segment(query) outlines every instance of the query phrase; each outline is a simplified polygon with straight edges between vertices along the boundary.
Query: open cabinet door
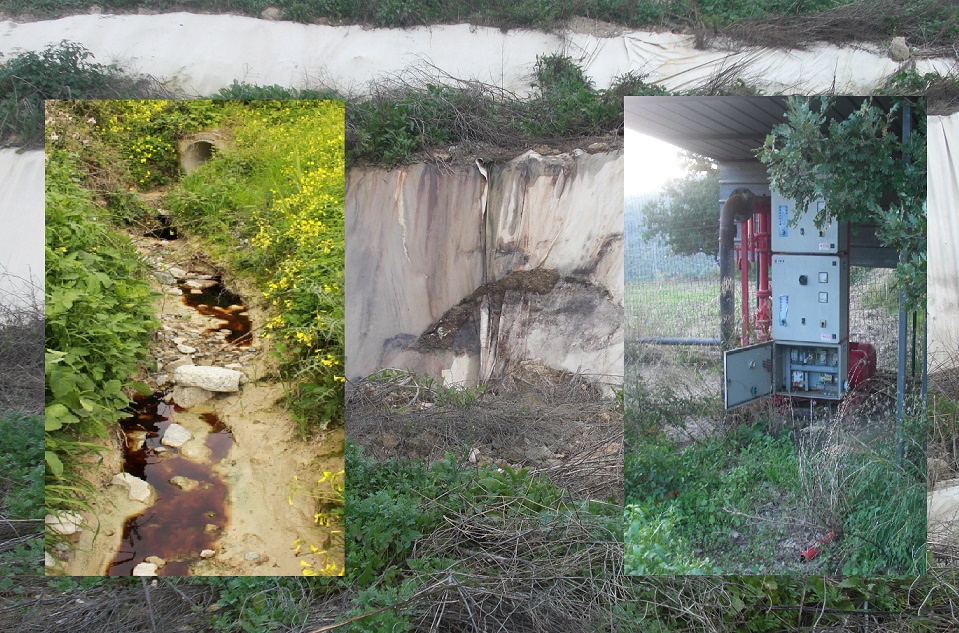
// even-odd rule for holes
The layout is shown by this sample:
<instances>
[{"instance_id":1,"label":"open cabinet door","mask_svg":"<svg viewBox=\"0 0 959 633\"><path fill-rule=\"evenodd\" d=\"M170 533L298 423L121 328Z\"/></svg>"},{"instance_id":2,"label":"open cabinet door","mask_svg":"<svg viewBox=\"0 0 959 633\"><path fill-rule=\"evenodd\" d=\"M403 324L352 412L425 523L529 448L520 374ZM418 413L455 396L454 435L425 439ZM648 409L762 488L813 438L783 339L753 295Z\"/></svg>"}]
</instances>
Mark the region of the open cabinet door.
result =
<instances>
[{"instance_id":1,"label":"open cabinet door","mask_svg":"<svg viewBox=\"0 0 959 633\"><path fill-rule=\"evenodd\" d=\"M724 403L727 410L739 407L759 400L772 394L773 390L773 340L750 346L724 352Z\"/></svg>"}]
</instances>

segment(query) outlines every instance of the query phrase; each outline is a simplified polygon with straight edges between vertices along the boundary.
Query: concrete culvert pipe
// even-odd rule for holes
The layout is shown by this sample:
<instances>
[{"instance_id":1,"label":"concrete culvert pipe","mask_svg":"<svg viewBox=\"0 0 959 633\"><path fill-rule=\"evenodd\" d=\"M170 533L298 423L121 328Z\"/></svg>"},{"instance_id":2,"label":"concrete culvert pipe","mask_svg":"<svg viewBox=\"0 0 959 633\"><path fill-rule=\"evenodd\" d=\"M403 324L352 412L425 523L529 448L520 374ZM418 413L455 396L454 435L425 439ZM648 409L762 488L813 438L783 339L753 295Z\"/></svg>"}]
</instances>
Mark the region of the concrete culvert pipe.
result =
<instances>
[{"instance_id":1,"label":"concrete culvert pipe","mask_svg":"<svg viewBox=\"0 0 959 633\"><path fill-rule=\"evenodd\" d=\"M225 136L217 131L209 131L199 133L186 137L179 142L180 161L183 172L190 175L198 166L212 158L216 152L223 149L227 143Z\"/></svg>"}]
</instances>

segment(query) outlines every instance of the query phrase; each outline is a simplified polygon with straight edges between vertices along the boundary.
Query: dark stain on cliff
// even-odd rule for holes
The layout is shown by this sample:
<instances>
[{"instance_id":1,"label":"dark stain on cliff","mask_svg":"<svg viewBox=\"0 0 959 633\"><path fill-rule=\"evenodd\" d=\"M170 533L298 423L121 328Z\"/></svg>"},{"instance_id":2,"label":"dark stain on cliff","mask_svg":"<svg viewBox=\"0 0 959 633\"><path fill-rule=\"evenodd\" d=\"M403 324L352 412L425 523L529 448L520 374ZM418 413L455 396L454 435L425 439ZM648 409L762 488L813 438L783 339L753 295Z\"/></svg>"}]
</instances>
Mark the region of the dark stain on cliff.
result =
<instances>
[{"instance_id":1,"label":"dark stain on cliff","mask_svg":"<svg viewBox=\"0 0 959 633\"><path fill-rule=\"evenodd\" d=\"M533 270L515 271L498 280L484 284L447 311L442 317L428 327L420 336L413 347L416 351L425 352L440 350L447 350L459 352L479 352L479 317L478 310L484 298L489 300L490 311L494 319L501 312L504 295L508 292L516 291L539 295L549 294L560 280L560 276L555 270L538 268Z\"/></svg>"}]
</instances>

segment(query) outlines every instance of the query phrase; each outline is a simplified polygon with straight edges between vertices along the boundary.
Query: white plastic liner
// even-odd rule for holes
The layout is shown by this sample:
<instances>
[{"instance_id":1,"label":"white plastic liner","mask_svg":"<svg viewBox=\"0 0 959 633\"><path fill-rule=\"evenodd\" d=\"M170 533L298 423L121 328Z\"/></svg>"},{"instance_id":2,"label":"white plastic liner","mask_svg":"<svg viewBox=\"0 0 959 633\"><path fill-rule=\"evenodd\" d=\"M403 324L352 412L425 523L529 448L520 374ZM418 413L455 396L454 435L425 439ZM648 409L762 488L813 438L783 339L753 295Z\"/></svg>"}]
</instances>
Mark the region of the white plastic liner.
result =
<instances>
[{"instance_id":1,"label":"white plastic liner","mask_svg":"<svg viewBox=\"0 0 959 633\"><path fill-rule=\"evenodd\" d=\"M598 87L607 87L615 77L629 71L648 73L648 79L674 89L690 88L737 63L744 63L743 74L768 93L814 93L833 90L850 94L865 92L900 67L875 46L838 47L826 44L799 51L752 48L741 52L694 49L691 35L635 31L609 38L573 32L550 34L534 31L497 29L463 24L401 29L369 29L359 26L308 25L229 15L202 15L183 12L157 15L81 15L31 23L0 22L0 52L8 56L18 50L37 50L64 39L82 44L102 63L115 61L128 68L163 79L174 79L181 88L195 95L209 95L237 80L258 84L304 87L318 83L363 92L370 80L393 76L416 64L431 64L457 78L483 80L519 93L527 93L537 54L566 53L579 62ZM918 72L938 71L944 73L955 66L955 59L914 59Z\"/></svg>"}]
</instances>

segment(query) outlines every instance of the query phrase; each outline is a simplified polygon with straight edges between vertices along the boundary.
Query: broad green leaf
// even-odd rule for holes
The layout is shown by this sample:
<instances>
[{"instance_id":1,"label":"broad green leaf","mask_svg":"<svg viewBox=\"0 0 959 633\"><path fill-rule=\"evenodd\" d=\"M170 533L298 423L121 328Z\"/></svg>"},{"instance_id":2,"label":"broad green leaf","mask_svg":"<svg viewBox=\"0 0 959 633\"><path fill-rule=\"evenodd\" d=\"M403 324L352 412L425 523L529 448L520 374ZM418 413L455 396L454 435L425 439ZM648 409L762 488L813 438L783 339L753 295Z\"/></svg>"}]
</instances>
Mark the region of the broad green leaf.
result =
<instances>
[{"instance_id":1,"label":"broad green leaf","mask_svg":"<svg viewBox=\"0 0 959 633\"><path fill-rule=\"evenodd\" d=\"M148 385L143 382L138 382L130 383L130 387L135 391L141 395L146 396L150 396L153 392Z\"/></svg>"},{"instance_id":2,"label":"broad green leaf","mask_svg":"<svg viewBox=\"0 0 959 633\"><path fill-rule=\"evenodd\" d=\"M63 464L57 455L51 451L45 451L45 460L52 473L57 477L63 476Z\"/></svg>"}]
</instances>

